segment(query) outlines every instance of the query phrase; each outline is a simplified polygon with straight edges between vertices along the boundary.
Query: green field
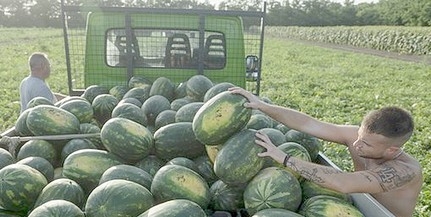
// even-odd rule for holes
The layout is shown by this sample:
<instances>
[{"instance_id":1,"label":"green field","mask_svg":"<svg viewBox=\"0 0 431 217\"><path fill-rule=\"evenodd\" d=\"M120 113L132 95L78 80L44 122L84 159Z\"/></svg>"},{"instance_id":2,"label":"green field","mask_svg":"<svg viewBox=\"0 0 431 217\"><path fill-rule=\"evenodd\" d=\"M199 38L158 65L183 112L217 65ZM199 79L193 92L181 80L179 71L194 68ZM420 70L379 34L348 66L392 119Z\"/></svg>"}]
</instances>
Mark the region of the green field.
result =
<instances>
[{"instance_id":1,"label":"green field","mask_svg":"<svg viewBox=\"0 0 431 217\"><path fill-rule=\"evenodd\" d=\"M416 130L414 135L404 149L419 160L424 168L424 186L417 205L415 216L420 217L431 216L431 188L429 184L431 176L429 160L431 156L430 130L431 116L429 107L431 99L428 95L431 88L431 66L423 64L406 62L367 55L331 50L292 42L287 40L275 39L267 37L265 42L264 53L262 83L262 96L267 96L276 104L295 108L326 121L341 123L358 124L367 111L389 105L397 105L411 111L415 118ZM0 48L2 52L0 59L0 75L2 79L0 112L2 116L1 127L2 132L13 126L19 113L19 98L18 87L21 79L28 75L27 58L34 51L47 52L52 62L53 71L48 83L54 91L67 93L66 75L62 33L60 29L0 29ZM346 149L335 144L325 143L325 152L335 163L345 170L351 170L350 161Z\"/></svg>"}]
</instances>

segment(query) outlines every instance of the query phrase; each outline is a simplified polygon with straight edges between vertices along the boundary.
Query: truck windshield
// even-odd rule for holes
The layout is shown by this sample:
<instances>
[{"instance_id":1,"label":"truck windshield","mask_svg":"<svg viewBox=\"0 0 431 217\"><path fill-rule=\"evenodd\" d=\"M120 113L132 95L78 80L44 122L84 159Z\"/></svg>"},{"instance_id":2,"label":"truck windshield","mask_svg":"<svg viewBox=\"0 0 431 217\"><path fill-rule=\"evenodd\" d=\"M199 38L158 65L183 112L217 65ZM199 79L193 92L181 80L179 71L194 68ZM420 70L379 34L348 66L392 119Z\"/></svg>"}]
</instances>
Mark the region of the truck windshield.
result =
<instances>
[{"instance_id":1,"label":"truck windshield","mask_svg":"<svg viewBox=\"0 0 431 217\"><path fill-rule=\"evenodd\" d=\"M221 33L208 31L204 33L204 42L202 47L200 44L199 31L195 30L150 29L133 29L131 34L126 34L126 29L109 29L106 33L106 64L112 67L127 67L127 64L133 64L134 67L161 68L197 68L199 61L203 61L205 69L221 69L225 67L226 63L226 49L225 36Z\"/></svg>"}]
</instances>

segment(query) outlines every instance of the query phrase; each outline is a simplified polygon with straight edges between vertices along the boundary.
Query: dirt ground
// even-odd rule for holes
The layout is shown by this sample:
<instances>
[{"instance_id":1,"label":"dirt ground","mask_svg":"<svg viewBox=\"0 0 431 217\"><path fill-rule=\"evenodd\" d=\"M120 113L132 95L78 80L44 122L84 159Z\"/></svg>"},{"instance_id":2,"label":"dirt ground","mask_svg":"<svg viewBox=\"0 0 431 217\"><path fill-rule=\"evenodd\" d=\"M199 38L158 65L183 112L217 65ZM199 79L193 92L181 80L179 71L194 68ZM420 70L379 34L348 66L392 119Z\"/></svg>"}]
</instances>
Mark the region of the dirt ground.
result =
<instances>
[{"instance_id":1,"label":"dirt ground","mask_svg":"<svg viewBox=\"0 0 431 217\"><path fill-rule=\"evenodd\" d=\"M301 43L308 44L322 47L346 51L353 52L368 54L382 57L395 59L404 61L422 63L426 64L431 65L431 55L419 55L401 54L394 52L381 51L373 49L354 47L355 46L341 45L327 43L323 43L307 41L301 41L303 40L297 42Z\"/></svg>"}]
</instances>

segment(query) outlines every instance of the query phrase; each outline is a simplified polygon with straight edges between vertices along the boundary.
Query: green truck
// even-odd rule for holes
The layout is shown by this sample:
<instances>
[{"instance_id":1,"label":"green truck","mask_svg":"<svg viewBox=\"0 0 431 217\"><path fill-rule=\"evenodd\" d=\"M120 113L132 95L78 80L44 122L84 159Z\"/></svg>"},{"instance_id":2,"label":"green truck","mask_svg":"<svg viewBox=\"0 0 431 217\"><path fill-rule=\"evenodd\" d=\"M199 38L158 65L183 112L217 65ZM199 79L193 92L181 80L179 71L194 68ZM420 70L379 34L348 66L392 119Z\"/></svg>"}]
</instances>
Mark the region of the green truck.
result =
<instances>
[{"instance_id":1,"label":"green truck","mask_svg":"<svg viewBox=\"0 0 431 217\"><path fill-rule=\"evenodd\" d=\"M68 78L70 95L80 94L87 87L93 85L100 85L108 88L118 85L125 85L133 76L141 76L153 81L159 77L165 77L178 84L197 74L203 75L209 78L214 82L228 82L248 89L259 95L260 88L260 77L264 35L264 19L265 11L246 12L242 11L196 10L139 8L109 7L87 7L63 5L64 31Z\"/></svg>"}]
</instances>

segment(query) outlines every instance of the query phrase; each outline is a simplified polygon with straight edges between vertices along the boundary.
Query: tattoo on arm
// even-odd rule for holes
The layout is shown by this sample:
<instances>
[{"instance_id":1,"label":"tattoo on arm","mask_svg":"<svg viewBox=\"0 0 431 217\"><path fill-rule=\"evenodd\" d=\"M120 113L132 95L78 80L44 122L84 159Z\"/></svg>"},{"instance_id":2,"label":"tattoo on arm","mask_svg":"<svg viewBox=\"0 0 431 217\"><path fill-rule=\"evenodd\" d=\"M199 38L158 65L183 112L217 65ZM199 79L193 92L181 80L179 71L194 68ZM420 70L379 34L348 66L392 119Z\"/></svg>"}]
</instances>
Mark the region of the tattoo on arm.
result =
<instances>
[{"instance_id":1,"label":"tattoo on arm","mask_svg":"<svg viewBox=\"0 0 431 217\"><path fill-rule=\"evenodd\" d=\"M400 187L411 181L415 177L415 173L412 171L407 170L409 169L395 168L394 166L390 165L386 165L383 167L376 171L376 178L378 179L379 183L384 191L389 191Z\"/></svg>"},{"instance_id":2,"label":"tattoo on arm","mask_svg":"<svg viewBox=\"0 0 431 217\"><path fill-rule=\"evenodd\" d=\"M369 174L367 173L359 173L366 178L369 182L372 182L372 180Z\"/></svg>"},{"instance_id":3,"label":"tattoo on arm","mask_svg":"<svg viewBox=\"0 0 431 217\"><path fill-rule=\"evenodd\" d=\"M312 168L300 167L293 162L289 160L286 166L287 166L291 168L305 178L311 181L318 183L323 183L325 182L322 176L320 175L324 175L337 174L341 173L343 172L333 168L325 168L327 167L321 168Z\"/></svg>"}]
</instances>

